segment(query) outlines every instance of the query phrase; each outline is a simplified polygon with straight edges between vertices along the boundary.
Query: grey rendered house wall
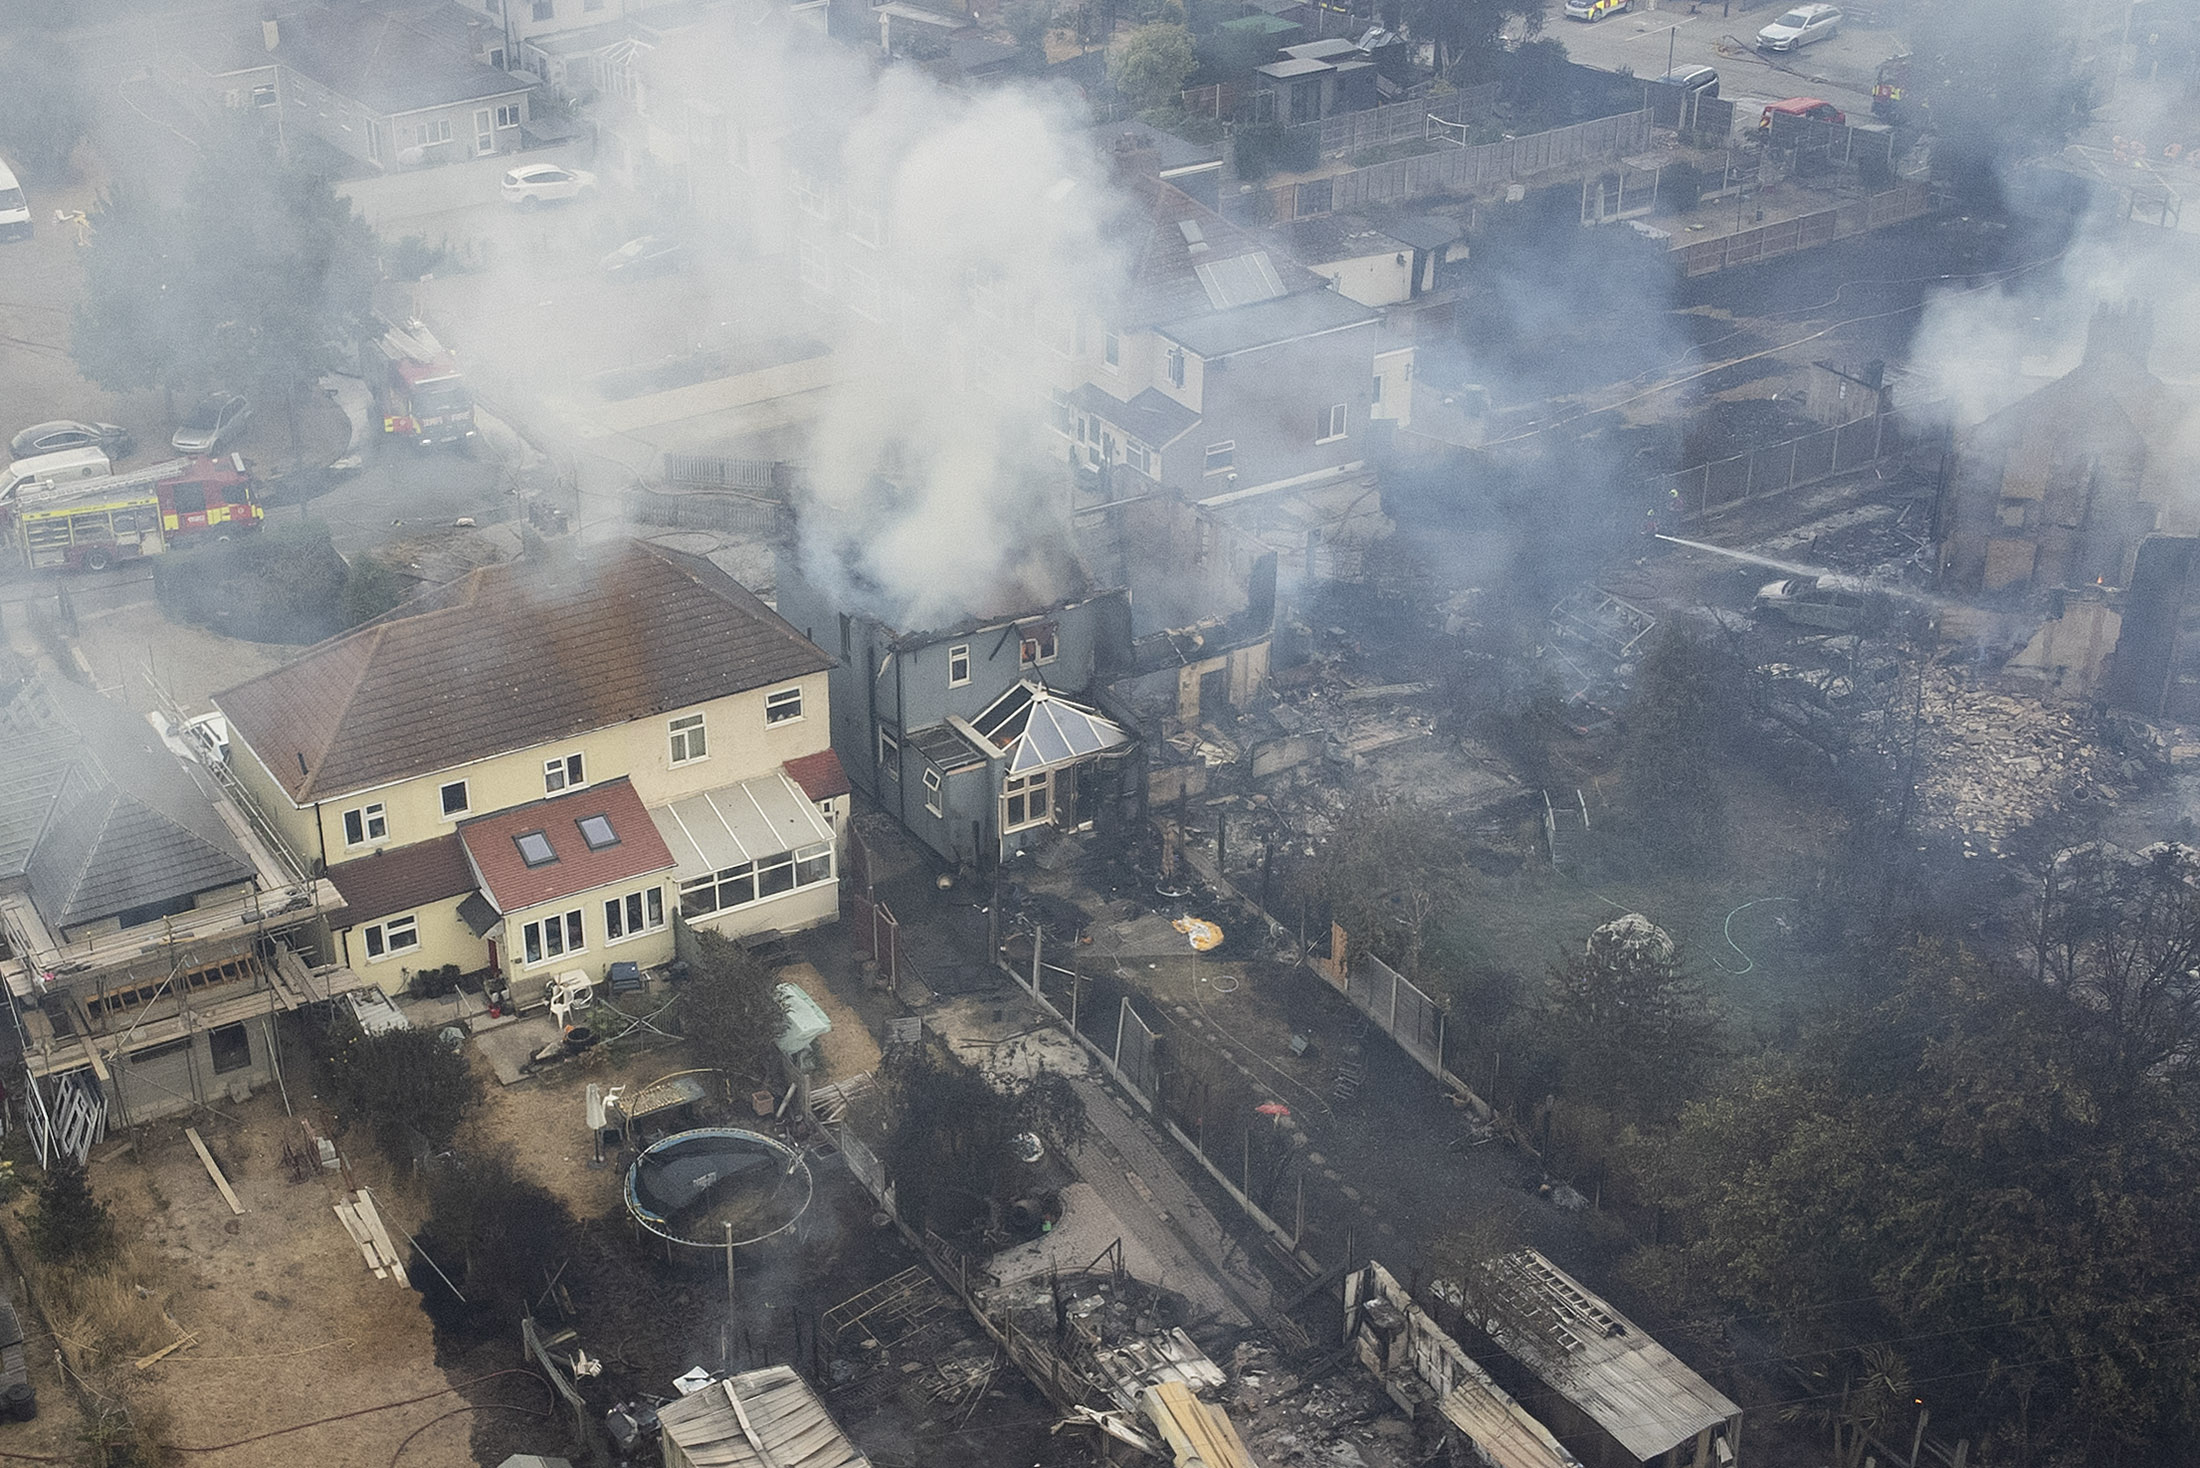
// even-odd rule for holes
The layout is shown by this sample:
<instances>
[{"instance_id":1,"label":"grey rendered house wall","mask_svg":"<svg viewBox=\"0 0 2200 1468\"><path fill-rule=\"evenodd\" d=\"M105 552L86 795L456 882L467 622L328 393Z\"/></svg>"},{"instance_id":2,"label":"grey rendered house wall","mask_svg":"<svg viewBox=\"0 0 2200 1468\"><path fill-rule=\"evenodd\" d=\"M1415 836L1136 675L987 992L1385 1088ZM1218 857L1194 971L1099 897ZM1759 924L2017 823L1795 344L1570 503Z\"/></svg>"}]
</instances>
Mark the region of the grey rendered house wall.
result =
<instances>
[{"instance_id":1,"label":"grey rendered house wall","mask_svg":"<svg viewBox=\"0 0 2200 1468\"><path fill-rule=\"evenodd\" d=\"M211 1031L196 1031L184 1042L150 1048L149 1057L129 1056L110 1063L109 1100L117 1118L143 1121L184 1111L203 1101L220 1102L232 1084L241 1081L256 1090L271 1078L269 1047L264 1018L241 1020L249 1048L250 1063L236 1069L217 1073L213 1064Z\"/></svg>"},{"instance_id":2,"label":"grey rendered house wall","mask_svg":"<svg viewBox=\"0 0 2200 1468\"><path fill-rule=\"evenodd\" d=\"M1202 422L1163 458L1166 481L1201 498L1331 469L1367 459L1378 323L1372 321L1334 332L1262 348L1205 363ZM1331 404L1347 404L1346 435L1331 443L1316 443L1316 416ZM1204 472L1205 447L1224 441L1235 441L1234 484L1225 473Z\"/></svg>"}]
</instances>

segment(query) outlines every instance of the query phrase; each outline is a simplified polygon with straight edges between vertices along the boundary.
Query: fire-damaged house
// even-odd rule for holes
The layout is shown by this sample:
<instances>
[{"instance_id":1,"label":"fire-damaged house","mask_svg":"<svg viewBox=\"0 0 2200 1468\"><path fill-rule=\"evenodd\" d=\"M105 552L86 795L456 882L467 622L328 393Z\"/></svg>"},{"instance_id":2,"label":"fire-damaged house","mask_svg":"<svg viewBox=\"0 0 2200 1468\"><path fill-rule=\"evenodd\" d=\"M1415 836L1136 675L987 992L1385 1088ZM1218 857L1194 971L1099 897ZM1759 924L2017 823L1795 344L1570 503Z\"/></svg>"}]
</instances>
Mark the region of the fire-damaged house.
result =
<instances>
[{"instance_id":1,"label":"fire-damaged house","mask_svg":"<svg viewBox=\"0 0 2200 1468\"><path fill-rule=\"evenodd\" d=\"M832 675L833 744L853 782L947 862L985 867L1041 843L1052 833L1107 827L1137 818L1143 789L1138 744L1123 720L1103 708L1105 684L1132 666L1129 593L1110 589L910 632L862 610L845 610L785 558L776 579L780 613L839 653Z\"/></svg>"},{"instance_id":2,"label":"fire-damaged house","mask_svg":"<svg viewBox=\"0 0 2200 1468\"><path fill-rule=\"evenodd\" d=\"M2007 670L2067 697L2103 696L2140 712L2188 717L2199 705L2200 669L2184 669L2194 643L2186 629L2193 571L2192 536L2200 533L2188 490L2200 468L2199 396L2150 372L2153 320L2143 303L2097 309L2081 363L2063 377L1973 427L1959 439L1941 516L1940 567L1945 588L2034 614L2042 620Z\"/></svg>"},{"instance_id":3,"label":"fire-damaged house","mask_svg":"<svg viewBox=\"0 0 2200 1468\"><path fill-rule=\"evenodd\" d=\"M0 713L0 935L12 1025L28 1075L23 1103L41 1156L58 1147L80 1155L111 1117L135 1122L247 1093L281 1071L273 1015L357 984L349 973L311 964L313 928L333 892L265 842L203 767L181 761L143 719L96 693L51 675L26 681Z\"/></svg>"}]
</instances>

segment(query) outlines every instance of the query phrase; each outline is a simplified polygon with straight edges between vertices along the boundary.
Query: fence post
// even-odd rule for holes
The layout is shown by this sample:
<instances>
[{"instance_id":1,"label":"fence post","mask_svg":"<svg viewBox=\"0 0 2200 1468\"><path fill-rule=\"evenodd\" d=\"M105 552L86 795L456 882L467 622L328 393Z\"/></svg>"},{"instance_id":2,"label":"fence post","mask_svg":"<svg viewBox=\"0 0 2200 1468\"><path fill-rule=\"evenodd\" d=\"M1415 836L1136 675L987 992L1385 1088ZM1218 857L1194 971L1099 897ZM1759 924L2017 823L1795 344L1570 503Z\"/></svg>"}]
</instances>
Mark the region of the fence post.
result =
<instances>
[{"instance_id":1,"label":"fence post","mask_svg":"<svg viewBox=\"0 0 2200 1468\"><path fill-rule=\"evenodd\" d=\"M1394 1039L1397 1034L1397 1019L1398 991L1402 977L1393 969L1390 974L1392 979L1388 1022L1386 1028Z\"/></svg>"},{"instance_id":2,"label":"fence post","mask_svg":"<svg viewBox=\"0 0 2200 1468\"><path fill-rule=\"evenodd\" d=\"M1839 437L1843 424L1837 422L1833 427L1832 448L1830 466L1831 470L1836 473L1840 472L1842 466L1839 451Z\"/></svg>"},{"instance_id":3,"label":"fence post","mask_svg":"<svg viewBox=\"0 0 2200 1468\"><path fill-rule=\"evenodd\" d=\"M1120 1072L1120 1051L1124 1028L1128 1012L1128 1000L1126 995L1119 1000L1118 1031L1115 1040L1112 1059L1117 1071Z\"/></svg>"},{"instance_id":4,"label":"fence post","mask_svg":"<svg viewBox=\"0 0 2200 1468\"><path fill-rule=\"evenodd\" d=\"M1791 492L1795 483L1795 476L1799 458L1800 437L1791 442L1791 460L1787 475L1786 489Z\"/></svg>"},{"instance_id":5,"label":"fence post","mask_svg":"<svg viewBox=\"0 0 2200 1468\"><path fill-rule=\"evenodd\" d=\"M1043 925L1035 925L1033 935L1033 949L1031 975L1031 989L1035 998L1042 994L1041 955L1043 940Z\"/></svg>"}]
</instances>

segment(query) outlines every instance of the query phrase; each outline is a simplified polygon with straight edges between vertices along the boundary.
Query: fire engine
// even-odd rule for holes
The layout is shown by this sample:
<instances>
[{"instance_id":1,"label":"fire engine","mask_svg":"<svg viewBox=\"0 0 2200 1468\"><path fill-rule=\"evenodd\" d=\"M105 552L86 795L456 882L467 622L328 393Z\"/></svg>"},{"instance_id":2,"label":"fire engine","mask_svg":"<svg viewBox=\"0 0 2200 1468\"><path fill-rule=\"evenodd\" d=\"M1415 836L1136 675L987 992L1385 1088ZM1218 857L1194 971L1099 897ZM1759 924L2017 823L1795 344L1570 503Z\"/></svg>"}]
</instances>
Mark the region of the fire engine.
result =
<instances>
[{"instance_id":1,"label":"fire engine","mask_svg":"<svg viewBox=\"0 0 2200 1468\"><path fill-rule=\"evenodd\" d=\"M477 434L472 400L453 354L417 318L399 322L377 315L377 333L362 352L363 367L374 394L385 434L406 435L423 447L466 442Z\"/></svg>"},{"instance_id":2,"label":"fire engine","mask_svg":"<svg viewBox=\"0 0 2200 1468\"><path fill-rule=\"evenodd\" d=\"M0 510L8 517L11 537L32 568L103 570L122 559L158 554L201 537L219 538L259 527L264 514L253 498L241 455L218 457L180 458L124 475L63 485L22 498Z\"/></svg>"}]
</instances>

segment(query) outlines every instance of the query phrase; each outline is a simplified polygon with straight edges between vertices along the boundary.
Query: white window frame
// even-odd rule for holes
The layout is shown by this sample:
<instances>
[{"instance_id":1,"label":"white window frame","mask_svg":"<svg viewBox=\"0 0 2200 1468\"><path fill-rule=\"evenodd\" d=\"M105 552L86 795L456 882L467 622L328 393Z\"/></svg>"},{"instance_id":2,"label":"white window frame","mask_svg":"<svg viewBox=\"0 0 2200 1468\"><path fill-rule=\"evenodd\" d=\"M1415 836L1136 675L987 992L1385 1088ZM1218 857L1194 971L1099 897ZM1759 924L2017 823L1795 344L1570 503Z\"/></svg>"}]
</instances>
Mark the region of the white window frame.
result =
<instances>
[{"instance_id":1,"label":"white window frame","mask_svg":"<svg viewBox=\"0 0 2200 1468\"><path fill-rule=\"evenodd\" d=\"M1226 440L1206 446L1203 459L1203 474L1209 475L1234 471L1235 466L1234 459L1236 445L1234 440Z\"/></svg>"},{"instance_id":2,"label":"white window frame","mask_svg":"<svg viewBox=\"0 0 2200 1468\"><path fill-rule=\"evenodd\" d=\"M418 950L420 946L417 914L405 914L366 925L362 934L366 962L377 963Z\"/></svg>"},{"instance_id":3,"label":"white window frame","mask_svg":"<svg viewBox=\"0 0 2200 1468\"><path fill-rule=\"evenodd\" d=\"M798 274L801 284L822 294L830 294L832 287L832 260L824 247L814 242L804 241L798 245Z\"/></svg>"},{"instance_id":4,"label":"white window frame","mask_svg":"<svg viewBox=\"0 0 2200 1468\"><path fill-rule=\"evenodd\" d=\"M441 820L454 821L464 817L470 813L470 787L467 778L442 783L439 787L438 798ZM456 809L450 805L450 792L455 789L459 792L460 802Z\"/></svg>"},{"instance_id":5,"label":"white window frame","mask_svg":"<svg viewBox=\"0 0 2200 1468\"><path fill-rule=\"evenodd\" d=\"M1118 332L1111 327L1103 327L1102 364L1109 373L1119 373L1121 369L1121 338Z\"/></svg>"},{"instance_id":6,"label":"white window frame","mask_svg":"<svg viewBox=\"0 0 2200 1468\"><path fill-rule=\"evenodd\" d=\"M1059 656L1059 626L1051 621L1028 623L1029 632L1023 627L1018 628L1020 665L1027 667L1052 664Z\"/></svg>"},{"instance_id":7,"label":"white window frame","mask_svg":"<svg viewBox=\"0 0 2200 1468\"><path fill-rule=\"evenodd\" d=\"M793 852L795 891L803 890L837 880L837 864L833 844L828 841L797 849Z\"/></svg>"},{"instance_id":8,"label":"white window frame","mask_svg":"<svg viewBox=\"0 0 2200 1468\"><path fill-rule=\"evenodd\" d=\"M1316 426L1327 429L1325 433L1318 434L1315 440L1316 444L1327 444L1346 438L1349 418L1347 403L1332 404L1326 411L1322 422Z\"/></svg>"},{"instance_id":9,"label":"white window frame","mask_svg":"<svg viewBox=\"0 0 2200 1468\"><path fill-rule=\"evenodd\" d=\"M881 248L884 243L883 217L877 209L851 204L846 209L846 233L860 244L873 249Z\"/></svg>"},{"instance_id":10,"label":"white window frame","mask_svg":"<svg viewBox=\"0 0 2200 1468\"><path fill-rule=\"evenodd\" d=\"M883 295L876 277L866 272L850 268L845 272L845 287L843 294L849 309L856 314L874 322L883 321Z\"/></svg>"},{"instance_id":11,"label":"white window frame","mask_svg":"<svg viewBox=\"0 0 2200 1468\"><path fill-rule=\"evenodd\" d=\"M507 103L496 106L496 127L500 129L519 127L523 120L523 108L521 104Z\"/></svg>"},{"instance_id":12,"label":"white window frame","mask_svg":"<svg viewBox=\"0 0 2200 1468\"><path fill-rule=\"evenodd\" d=\"M1181 389L1185 386L1186 376L1186 353L1180 346L1172 345L1168 349L1166 363L1168 381L1173 388Z\"/></svg>"},{"instance_id":13,"label":"white window frame","mask_svg":"<svg viewBox=\"0 0 2200 1468\"><path fill-rule=\"evenodd\" d=\"M420 146L433 146L451 141L454 135L450 118L437 118L422 121L417 127L418 141Z\"/></svg>"},{"instance_id":14,"label":"white window frame","mask_svg":"<svg viewBox=\"0 0 2200 1468\"><path fill-rule=\"evenodd\" d=\"M546 796L585 787L585 761L582 751L544 761L544 780Z\"/></svg>"},{"instance_id":15,"label":"white window frame","mask_svg":"<svg viewBox=\"0 0 2200 1468\"><path fill-rule=\"evenodd\" d=\"M764 722L769 727L801 721L804 717L803 706L803 691L800 684L766 693L764 707Z\"/></svg>"},{"instance_id":16,"label":"white window frame","mask_svg":"<svg viewBox=\"0 0 2200 1468\"><path fill-rule=\"evenodd\" d=\"M830 202L826 190L806 175L796 170L789 170L789 187L797 207L804 213L818 219L828 219L830 211Z\"/></svg>"},{"instance_id":17,"label":"white window frame","mask_svg":"<svg viewBox=\"0 0 2200 1468\"><path fill-rule=\"evenodd\" d=\"M536 967L587 953L584 909L576 908L525 924L522 930L522 947L518 962L521 967Z\"/></svg>"},{"instance_id":18,"label":"white window frame","mask_svg":"<svg viewBox=\"0 0 2200 1468\"><path fill-rule=\"evenodd\" d=\"M966 686L972 680L971 647L968 643L950 646L948 653L948 686L952 688Z\"/></svg>"},{"instance_id":19,"label":"white window frame","mask_svg":"<svg viewBox=\"0 0 2200 1468\"><path fill-rule=\"evenodd\" d=\"M604 920L605 944L607 948L661 931L667 922L662 885L658 885L604 900Z\"/></svg>"},{"instance_id":20,"label":"white window frame","mask_svg":"<svg viewBox=\"0 0 2200 1468\"><path fill-rule=\"evenodd\" d=\"M668 739L670 763L675 766L689 764L708 758L707 724L704 714L698 713L676 717L668 721Z\"/></svg>"},{"instance_id":21,"label":"white window frame","mask_svg":"<svg viewBox=\"0 0 2200 1468\"><path fill-rule=\"evenodd\" d=\"M352 848L371 846L389 840L386 807L382 802L373 802L343 813L342 819L346 846ZM361 836L356 840L352 839L351 832L352 821L355 816L359 818Z\"/></svg>"},{"instance_id":22,"label":"white window frame","mask_svg":"<svg viewBox=\"0 0 2200 1468\"><path fill-rule=\"evenodd\" d=\"M1044 825L1051 819L1052 807L1051 771L1043 770L1027 776L1005 776L1003 783L1002 808L1002 829L1004 833L1011 833ZM1020 802L1023 813L1019 820L1013 813ZM1033 810L1035 796L1037 809Z\"/></svg>"},{"instance_id":23,"label":"white window frame","mask_svg":"<svg viewBox=\"0 0 2200 1468\"><path fill-rule=\"evenodd\" d=\"M944 815L943 778L938 770L928 765L923 772L923 783L925 791L925 809L936 817Z\"/></svg>"},{"instance_id":24,"label":"white window frame","mask_svg":"<svg viewBox=\"0 0 2200 1468\"><path fill-rule=\"evenodd\" d=\"M899 780L899 758L901 746L898 734L881 724L878 728L878 766L887 778Z\"/></svg>"},{"instance_id":25,"label":"white window frame","mask_svg":"<svg viewBox=\"0 0 2200 1468\"><path fill-rule=\"evenodd\" d=\"M1153 477L1153 455L1145 445L1133 439L1126 438L1123 442L1123 459L1126 464L1140 474Z\"/></svg>"}]
</instances>

